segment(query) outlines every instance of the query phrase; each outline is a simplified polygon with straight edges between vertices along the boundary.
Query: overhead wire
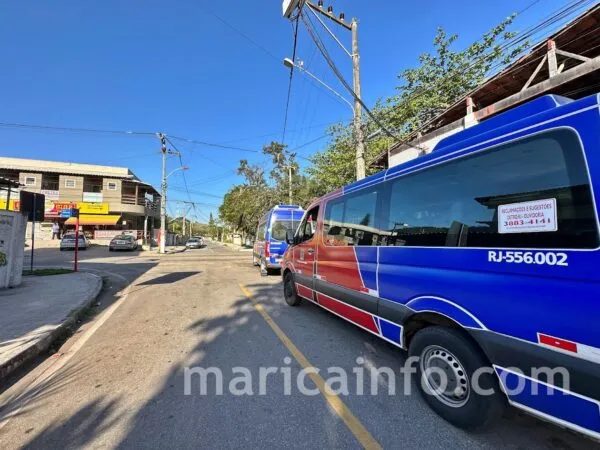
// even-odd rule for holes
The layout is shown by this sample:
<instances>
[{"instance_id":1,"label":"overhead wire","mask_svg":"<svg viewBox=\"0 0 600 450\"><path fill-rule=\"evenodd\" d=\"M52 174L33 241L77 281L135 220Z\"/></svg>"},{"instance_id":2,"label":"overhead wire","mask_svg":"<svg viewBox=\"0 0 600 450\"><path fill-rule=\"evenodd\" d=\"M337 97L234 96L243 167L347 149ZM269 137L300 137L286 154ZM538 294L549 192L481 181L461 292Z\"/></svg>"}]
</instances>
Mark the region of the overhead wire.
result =
<instances>
[{"instance_id":1,"label":"overhead wire","mask_svg":"<svg viewBox=\"0 0 600 450\"><path fill-rule=\"evenodd\" d=\"M559 24L555 29L561 26L559 22L598 0L575 0L570 3L559 8L540 22L523 31L498 47L499 50L504 51L508 49L524 42L555 24ZM405 99L407 101L413 101L437 89L437 87L431 87L429 88L421 87ZM468 66L455 69L462 72L470 70L490 57L492 52L489 52L472 61ZM394 113L395 109L401 106L395 106L381 113L381 117L385 119ZM506 65L500 61L488 69L489 73L494 73L494 70ZM536 0L520 11L525 11L539 2ZM538 43L527 45L523 50L522 53L530 49ZM517 66L505 73L505 75L513 71L522 69L522 66ZM427 126L427 124L419 129L421 130ZM461 98L469 94L464 94Z\"/></svg>"},{"instance_id":2,"label":"overhead wire","mask_svg":"<svg viewBox=\"0 0 600 450\"><path fill-rule=\"evenodd\" d=\"M418 149L423 151L423 149L408 142L404 142L397 136L387 129L358 95L345 79L330 55L319 36L315 32L312 24L310 21L301 10L299 14L316 46L338 79L355 100L357 102L364 108L367 113L383 132L398 143L405 144Z\"/></svg>"}]
</instances>

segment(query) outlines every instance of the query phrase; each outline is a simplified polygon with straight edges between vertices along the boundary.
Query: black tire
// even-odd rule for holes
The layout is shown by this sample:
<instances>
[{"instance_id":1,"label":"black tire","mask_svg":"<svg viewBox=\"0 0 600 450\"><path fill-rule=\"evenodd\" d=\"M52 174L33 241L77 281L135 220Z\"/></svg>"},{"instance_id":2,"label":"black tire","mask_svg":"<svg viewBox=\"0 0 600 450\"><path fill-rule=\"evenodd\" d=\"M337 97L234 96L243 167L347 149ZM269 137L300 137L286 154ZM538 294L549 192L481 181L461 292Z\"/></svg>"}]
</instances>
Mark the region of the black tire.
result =
<instances>
[{"instance_id":1,"label":"black tire","mask_svg":"<svg viewBox=\"0 0 600 450\"><path fill-rule=\"evenodd\" d=\"M479 377L478 384L482 390L492 389L494 394L484 395L475 392L472 385L473 375L476 370L483 367L491 367L481 350L458 330L447 327L431 326L418 331L410 343L409 356L419 357L416 380L423 398L436 413L450 423L462 429L473 430L485 427L501 416L506 406L506 399L500 388L496 375L492 373L484 373ZM432 367L439 367L449 374L448 387L456 386L451 395L447 392L435 393L433 388L436 383L435 374L423 380L423 372Z\"/></svg>"},{"instance_id":2,"label":"black tire","mask_svg":"<svg viewBox=\"0 0 600 450\"><path fill-rule=\"evenodd\" d=\"M109 247L109 252L113 252L114 250L114 249Z\"/></svg>"},{"instance_id":3,"label":"black tire","mask_svg":"<svg viewBox=\"0 0 600 450\"><path fill-rule=\"evenodd\" d=\"M292 273L288 272L284 278L284 296L286 303L290 306L297 306L302 302L302 298L298 296L295 285L294 277Z\"/></svg>"}]
</instances>

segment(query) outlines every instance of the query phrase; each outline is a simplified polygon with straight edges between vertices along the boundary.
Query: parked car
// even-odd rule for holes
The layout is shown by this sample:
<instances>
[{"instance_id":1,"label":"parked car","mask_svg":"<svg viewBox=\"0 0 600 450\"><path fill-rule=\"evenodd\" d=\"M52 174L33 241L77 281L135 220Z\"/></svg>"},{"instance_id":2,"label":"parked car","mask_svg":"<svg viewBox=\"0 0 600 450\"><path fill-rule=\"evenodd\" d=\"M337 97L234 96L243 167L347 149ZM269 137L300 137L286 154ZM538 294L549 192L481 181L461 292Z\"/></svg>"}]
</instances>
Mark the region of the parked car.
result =
<instances>
[{"instance_id":1,"label":"parked car","mask_svg":"<svg viewBox=\"0 0 600 450\"><path fill-rule=\"evenodd\" d=\"M304 213L302 207L295 205L277 205L265 214L259 223L253 247L253 264L260 267L261 273L268 274L280 268L281 259L288 246L286 240L286 236L289 231L294 233Z\"/></svg>"},{"instance_id":2,"label":"parked car","mask_svg":"<svg viewBox=\"0 0 600 450\"><path fill-rule=\"evenodd\" d=\"M290 245L282 262L285 302L292 307L306 300L403 349L411 356L424 400L440 417L465 430L481 427L500 417L508 404L566 428L600 439L600 310L598 303L600 288L600 241L598 217L600 192L600 94L574 100L548 94L440 140L431 152L334 191L310 205L295 235L286 236Z\"/></svg>"},{"instance_id":3,"label":"parked car","mask_svg":"<svg viewBox=\"0 0 600 450\"><path fill-rule=\"evenodd\" d=\"M127 234L121 234L123 235L118 235L112 238L109 244L109 251L122 250L128 250L132 251L138 249L138 244L135 236Z\"/></svg>"},{"instance_id":4,"label":"parked car","mask_svg":"<svg viewBox=\"0 0 600 450\"><path fill-rule=\"evenodd\" d=\"M203 247L204 243L203 238L199 237L192 237L187 240L186 245L185 243L186 248L193 249L198 249Z\"/></svg>"},{"instance_id":5,"label":"parked car","mask_svg":"<svg viewBox=\"0 0 600 450\"><path fill-rule=\"evenodd\" d=\"M60 250L62 251L68 249L75 249L76 243L76 234L73 232L68 232L63 235L60 244ZM90 244L87 238L84 233L80 232L79 235L78 248L81 250L87 250Z\"/></svg>"}]
</instances>

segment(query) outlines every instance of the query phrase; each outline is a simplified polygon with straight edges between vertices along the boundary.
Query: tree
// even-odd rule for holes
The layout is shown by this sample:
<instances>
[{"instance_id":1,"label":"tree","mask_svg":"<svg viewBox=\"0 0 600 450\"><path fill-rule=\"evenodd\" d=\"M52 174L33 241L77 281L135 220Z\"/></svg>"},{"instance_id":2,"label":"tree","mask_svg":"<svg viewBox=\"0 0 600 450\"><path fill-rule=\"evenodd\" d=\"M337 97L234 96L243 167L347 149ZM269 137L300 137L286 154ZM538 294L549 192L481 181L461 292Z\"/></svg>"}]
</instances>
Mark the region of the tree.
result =
<instances>
[{"instance_id":1,"label":"tree","mask_svg":"<svg viewBox=\"0 0 600 450\"><path fill-rule=\"evenodd\" d=\"M482 82L489 73L513 59L527 46L527 42L512 47L505 45L516 34L507 30L516 16L512 15L484 34L480 40L474 42L462 51L452 50L459 36L455 34L448 36L442 28L438 28L433 44L435 51L431 53L424 53L419 58L419 66L406 69L399 74L400 84L397 88L398 93L382 102L378 102L372 109L373 113L386 128L391 130L401 139L418 130ZM341 123L329 129L333 136L326 149L312 156L313 165L307 169L308 174L316 180L316 191L321 195L355 181L355 148L351 126ZM396 141L383 133L365 143L365 157L367 164L367 176L379 170L368 163ZM365 137L378 130L379 126L371 120L364 123Z\"/></svg>"},{"instance_id":2,"label":"tree","mask_svg":"<svg viewBox=\"0 0 600 450\"><path fill-rule=\"evenodd\" d=\"M213 216L212 212L209 213L209 218L207 228L207 233L210 237L214 238L217 236L218 232L216 223Z\"/></svg>"}]
</instances>

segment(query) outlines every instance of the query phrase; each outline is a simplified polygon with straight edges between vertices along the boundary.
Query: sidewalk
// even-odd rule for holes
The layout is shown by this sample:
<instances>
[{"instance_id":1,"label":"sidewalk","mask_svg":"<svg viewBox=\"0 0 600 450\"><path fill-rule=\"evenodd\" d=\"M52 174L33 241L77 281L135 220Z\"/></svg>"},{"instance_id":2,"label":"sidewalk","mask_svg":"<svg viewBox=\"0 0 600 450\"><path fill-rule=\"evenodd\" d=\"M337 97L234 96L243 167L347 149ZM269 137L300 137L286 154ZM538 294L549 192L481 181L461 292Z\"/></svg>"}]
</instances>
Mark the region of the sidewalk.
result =
<instances>
[{"instance_id":1,"label":"sidewalk","mask_svg":"<svg viewBox=\"0 0 600 450\"><path fill-rule=\"evenodd\" d=\"M53 341L73 325L98 296L102 288L102 278L93 274L80 272L60 275L23 277L23 283L16 288L0 290L0 380L22 364L50 347Z\"/></svg>"},{"instance_id":2,"label":"sidewalk","mask_svg":"<svg viewBox=\"0 0 600 450\"><path fill-rule=\"evenodd\" d=\"M171 254L180 253L186 251L186 249L185 245L181 246L167 246L165 249L166 253L164 254ZM151 250L148 251L154 253L157 255L160 255L158 246L153 246Z\"/></svg>"},{"instance_id":3,"label":"sidewalk","mask_svg":"<svg viewBox=\"0 0 600 450\"><path fill-rule=\"evenodd\" d=\"M231 243L219 243L222 245L233 250L243 252L252 252L253 248L252 247L242 246Z\"/></svg>"}]
</instances>

